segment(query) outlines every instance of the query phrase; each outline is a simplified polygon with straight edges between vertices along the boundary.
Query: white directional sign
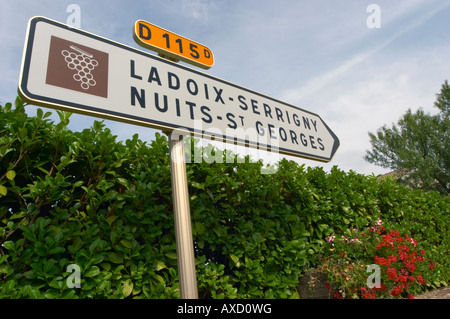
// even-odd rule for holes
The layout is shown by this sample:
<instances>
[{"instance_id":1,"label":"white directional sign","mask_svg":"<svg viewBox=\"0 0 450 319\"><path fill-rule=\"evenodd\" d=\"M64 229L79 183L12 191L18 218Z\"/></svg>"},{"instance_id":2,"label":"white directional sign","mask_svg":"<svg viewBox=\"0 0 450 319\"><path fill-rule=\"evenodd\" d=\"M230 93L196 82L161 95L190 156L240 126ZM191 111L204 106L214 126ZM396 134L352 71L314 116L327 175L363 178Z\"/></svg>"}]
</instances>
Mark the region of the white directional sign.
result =
<instances>
[{"instance_id":1,"label":"white directional sign","mask_svg":"<svg viewBox=\"0 0 450 319\"><path fill-rule=\"evenodd\" d=\"M173 63L142 51L43 17L35 17L30 20L22 64L22 70L19 85L19 94L25 100L34 104L165 130L178 130L201 137L206 136L227 142L265 149L277 150L281 153L326 162L331 160L339 146L338 138L318 115L248 89L184 66Z\"/></svg>"}]
</instances>

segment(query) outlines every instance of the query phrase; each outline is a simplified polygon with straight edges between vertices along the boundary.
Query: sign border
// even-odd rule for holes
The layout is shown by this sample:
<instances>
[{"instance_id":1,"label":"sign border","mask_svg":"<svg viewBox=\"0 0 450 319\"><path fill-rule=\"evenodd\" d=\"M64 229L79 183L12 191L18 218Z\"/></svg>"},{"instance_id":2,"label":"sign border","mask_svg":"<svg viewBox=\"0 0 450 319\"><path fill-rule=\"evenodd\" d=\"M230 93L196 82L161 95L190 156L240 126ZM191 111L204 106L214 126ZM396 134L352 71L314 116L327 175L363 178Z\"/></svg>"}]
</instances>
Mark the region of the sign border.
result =
<instances>
[{"instance_id":1,"label":"sign border","mask_svg":"<svg viewBox=\"0 0 450 319\"><path fill-rule=\"evenodd\" d=\"M323 120L319 115L260 93L182 65L176 64L168 60L120 43L65 24L42 16L37 16L30 19L28 24L20 72L18 91L19 96L25 101L40 106L93 116L161 130L181 130L198 137L209 136L214 136L214 140L221 140L226 143L242 145L248 147L265 150L274 150L282 154L323 162L327 162L331 161L340 145L339 139ZM149 58L194 73L264 98L291 108L310 114L319 118L334 140L333 146L330 157L324 157L290 149L275 147L233 137L222 136L202 130L196 130L193 128L181 127L154 120L97 108L91 106L70 102L35 94L28 91L27 86L29 74L31 56L36 30L36 25L40 22L44 22L91 38Z\"/></svg>"}]
</instances>

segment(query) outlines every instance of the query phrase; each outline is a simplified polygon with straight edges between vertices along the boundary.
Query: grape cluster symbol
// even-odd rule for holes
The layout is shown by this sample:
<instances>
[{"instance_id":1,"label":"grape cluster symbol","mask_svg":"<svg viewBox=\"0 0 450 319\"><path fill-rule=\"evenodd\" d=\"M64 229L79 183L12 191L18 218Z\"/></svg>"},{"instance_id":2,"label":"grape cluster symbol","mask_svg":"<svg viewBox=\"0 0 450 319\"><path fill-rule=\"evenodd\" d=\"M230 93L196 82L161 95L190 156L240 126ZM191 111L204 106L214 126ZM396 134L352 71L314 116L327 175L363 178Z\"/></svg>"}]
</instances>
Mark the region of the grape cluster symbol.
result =
<instances>
[{"instance_id":1,"label":"grape cluster symbol","mask_svg":"<svg viewBox=\"0 0 450 319\"><path fill-rule=\"evenodd\" d=\"M86 90L90 87L96 85L96 81L95 81L91 72L98 64L97 60L93 59L93 55L75 46L71 45L70 48L76 52L66 50L62 50L61 53L64 57L67 64L68 68L77 72L73 75L73 79L78 82L82 82L80 84L82 89Z\"/></svg>"}]
</instances>

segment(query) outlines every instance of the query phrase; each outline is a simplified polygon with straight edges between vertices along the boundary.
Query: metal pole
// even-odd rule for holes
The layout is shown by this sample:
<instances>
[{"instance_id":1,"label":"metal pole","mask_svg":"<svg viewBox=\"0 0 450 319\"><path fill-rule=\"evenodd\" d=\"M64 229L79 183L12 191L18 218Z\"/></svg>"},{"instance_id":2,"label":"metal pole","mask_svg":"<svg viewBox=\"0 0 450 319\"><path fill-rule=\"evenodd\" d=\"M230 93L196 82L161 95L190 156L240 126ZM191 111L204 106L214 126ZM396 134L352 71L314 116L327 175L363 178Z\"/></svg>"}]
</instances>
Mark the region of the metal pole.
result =
<instances>
[{"instance_id":1,"label":"metal pole","mask_svg":"<svg viewBox=\"0 0 450 319\"><path fill-rule=\"evenodd\" d=\"M195 262L193 241L190 211L189 198L183 140L183 135L177 133L174 131L168 134L169 138L169 145L171 174L172 192L174 212L178 266L180 282L180 293L182 299L198 299L198 294L195 267Z\"/></svg>"}]
</instances>

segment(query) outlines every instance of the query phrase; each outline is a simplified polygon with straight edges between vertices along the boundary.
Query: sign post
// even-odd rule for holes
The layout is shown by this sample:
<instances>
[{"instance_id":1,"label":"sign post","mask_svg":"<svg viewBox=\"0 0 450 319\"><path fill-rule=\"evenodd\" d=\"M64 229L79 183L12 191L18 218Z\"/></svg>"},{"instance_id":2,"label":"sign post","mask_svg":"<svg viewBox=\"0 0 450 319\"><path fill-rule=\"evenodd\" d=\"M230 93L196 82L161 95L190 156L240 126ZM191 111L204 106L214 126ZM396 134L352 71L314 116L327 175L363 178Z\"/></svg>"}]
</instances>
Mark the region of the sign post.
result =
<instances>
[{"instance_id":1,"label":"sign post","mask_svg":"<svg viewBox=\"0 0 450 319\"><path fill-rule=\"evenodd\" d=\"M198 293L195 266L195 258L192 231L188 188L184 148L183 135L178 133L175 129L170 132L166 132L169 140L169 148L171 172L171 178L174 218L180 289L180 294L182 299L198 299ZM158 52L161 57L176 63L180 60L187 62L202 68L207 69L213 65L214 61L213 56L210 50L204 46L187 39L179 36L171 32L144 21L140 20L135 23L133 35L135 42L145 48ZM199 51L205 55L200 57ZM175 51L174 43L178 44ZM189 54L186 52L189 47Z\"/></svg>"},{"instance_id":2,"label":"sign post","mask_svg":"<svg viewBox=\"0 0 450 319\"><path fill-rule=\"evenodd\" d=\"M324 121L316 114L226 81L142 51L44 17L36 17L29 20L19 83L18 92L22 99L32 104L159 129L169 132L171 174L181 298L197 298L197 290L194 253L185 162L182 136L186 134L201 137L212 137L216 140L324 162L330 162L340 145L339 140ZM214 61L211 51L202 45L139 20L135 26L135 40L145 42L145 47L155 46L154 39L165 45L164 56L185 61L204 68L212 67Z\"/></svg>"},{"instance_id":3,"label":"sign post","mask_svg":"<svg viewBox=\"0 0 450 319\"><path fill-rule=\"evenodd\" d=\"M189 200L188 186L187 179L183 140L183 135L177 133L175 130L168 134L169 138L169 147L171 172L172 192L174 212L176 239L178 266L180 281L180 293L182 299L198 299L197 282L195 268L195 261L193 241Z\"/></svg>"}]
</instances>

